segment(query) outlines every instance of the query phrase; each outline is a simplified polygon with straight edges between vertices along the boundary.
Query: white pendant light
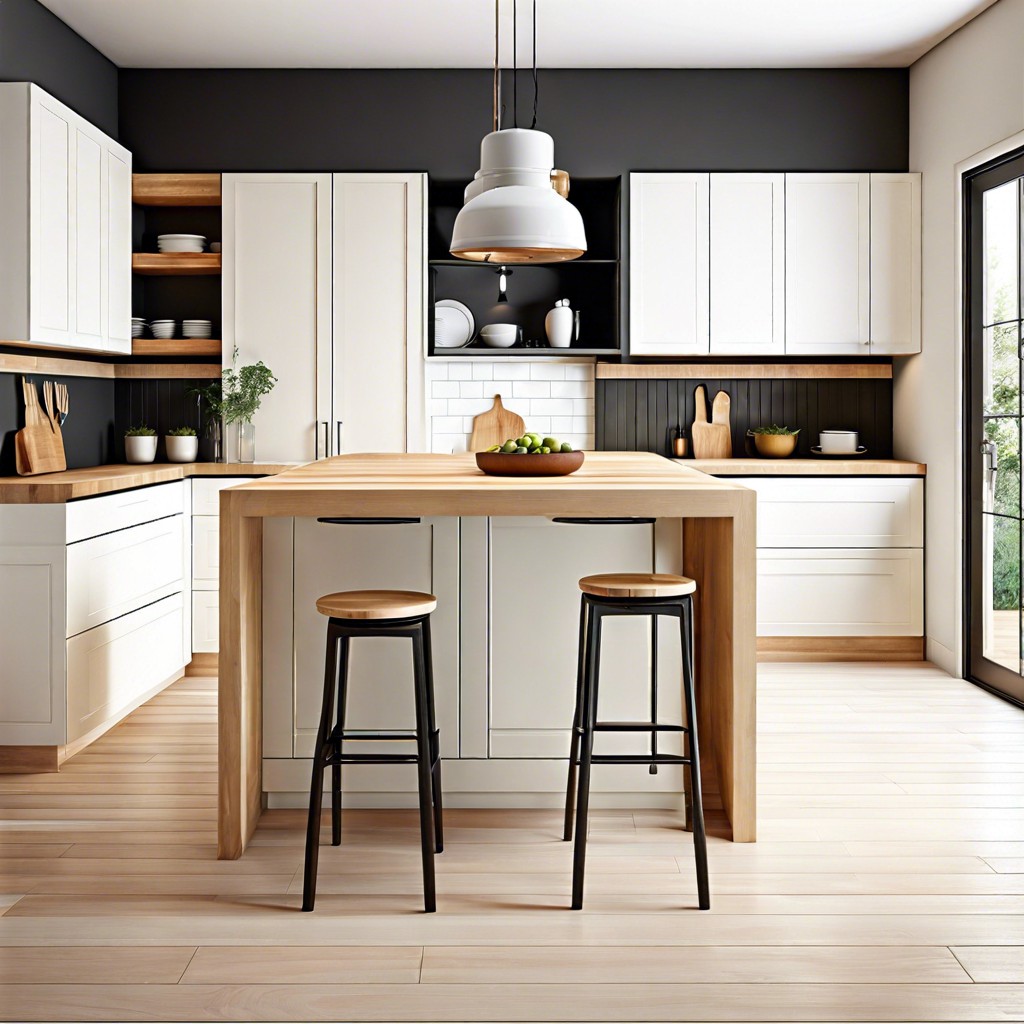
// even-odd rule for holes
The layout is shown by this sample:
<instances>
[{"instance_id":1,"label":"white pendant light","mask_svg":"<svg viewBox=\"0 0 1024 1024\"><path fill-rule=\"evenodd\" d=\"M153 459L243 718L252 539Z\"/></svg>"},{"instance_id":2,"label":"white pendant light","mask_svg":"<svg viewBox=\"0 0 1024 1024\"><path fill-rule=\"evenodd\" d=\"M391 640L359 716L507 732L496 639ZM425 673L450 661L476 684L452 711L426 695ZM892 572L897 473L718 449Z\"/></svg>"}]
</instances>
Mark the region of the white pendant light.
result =
<instances>
[{"instance_id":1,"label":"white pendant light","mask_svg":"<svg viewBox=\"0 0 1024 1024\"><path fill-rule=\"evenodd\" d=\"M499 263L553 263L576 259L586 251L586 233L578 210L567 201L568 175L554 169L554 143L551 136L534 128L500 129L498 119L498 0L495 4L496 41L494 71L494 130L482 140L480 169L465 190L464 205L456 218L450 249L452 255L466 260ZM534 0L534 59L535 101L534 124L536 120L536 4Z\"/></svg>"}]
</instances>

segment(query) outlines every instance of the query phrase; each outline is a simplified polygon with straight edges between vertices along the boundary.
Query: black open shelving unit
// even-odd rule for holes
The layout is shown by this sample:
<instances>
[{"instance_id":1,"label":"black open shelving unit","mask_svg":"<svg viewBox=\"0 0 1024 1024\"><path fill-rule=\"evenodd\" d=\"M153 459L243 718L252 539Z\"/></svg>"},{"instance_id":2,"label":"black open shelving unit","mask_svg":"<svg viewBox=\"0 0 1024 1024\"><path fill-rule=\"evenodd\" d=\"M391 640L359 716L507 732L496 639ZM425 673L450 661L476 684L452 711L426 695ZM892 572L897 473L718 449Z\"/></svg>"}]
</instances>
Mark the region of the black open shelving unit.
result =
<instances>
[{"instance_id":1,"label":"black open shelving unit","mask_svg":"<svg viewBox=\"0 0 1024 1024\"><path fill-rule=\"evenodd\" d=\"M621 177L572 179L569 199L582 214L589 248L582 258L564 263L508 265L507 303L498 303L498 266L453 259L448 248L456 216L461 208L466 181L430 181L428 196L428 355L447 359L471 356L519 356L531 358L579 356L618 357L621 352L620 327ZM434 302L446 298L459 300L471 309L478 328L490 323L516 323L523 327L524 340L541 341L541 347L516 346L508 349L491 348L477 342L461 349L434 349ZM580 311L580 338L568 348L548 348L543 322L547 313L561 298L569 298L572 309Z\"/></svg>"}]
</instances>

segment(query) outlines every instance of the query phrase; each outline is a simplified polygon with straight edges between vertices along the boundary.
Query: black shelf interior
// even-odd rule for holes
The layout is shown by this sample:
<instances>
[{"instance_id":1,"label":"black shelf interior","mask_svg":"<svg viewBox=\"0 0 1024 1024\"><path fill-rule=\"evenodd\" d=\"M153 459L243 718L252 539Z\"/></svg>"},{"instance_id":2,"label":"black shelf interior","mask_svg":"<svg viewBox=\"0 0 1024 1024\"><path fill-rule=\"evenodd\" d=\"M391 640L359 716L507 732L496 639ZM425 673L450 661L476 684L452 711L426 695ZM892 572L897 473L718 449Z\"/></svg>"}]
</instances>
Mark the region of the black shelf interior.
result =
<instances>
[{"instance_id":1,"label":"black shelf interior","mask_svg":"<svg viewBox=\"0 0 1024 1024\"><path fill-rule=\"evenodd\" d=\"M583 258L565 263L510 265L507 286L508 303L499 303L497 266L453 259L448 249L456 215L461 208L466 182L431 181L429 190L428 247L430 270L428 281L428 334L430 355L450 355L452 350L434 349L432 309L437 299L450 298L463 302L473 313L477 330L489 323L515 323L523 327L524 341L540 341L548 353L544 323L545 316L558 299L568 298L572 309L580 311L580 336L569 349L557 351L570 356L575 349L599 349L612 355L619 351L620 270L620 178L573 179L569 198L582 214L589 248ZM473 350L502 355L525 355L536 348L489 349L473 346Z\"/></svg>"}]
</instances>

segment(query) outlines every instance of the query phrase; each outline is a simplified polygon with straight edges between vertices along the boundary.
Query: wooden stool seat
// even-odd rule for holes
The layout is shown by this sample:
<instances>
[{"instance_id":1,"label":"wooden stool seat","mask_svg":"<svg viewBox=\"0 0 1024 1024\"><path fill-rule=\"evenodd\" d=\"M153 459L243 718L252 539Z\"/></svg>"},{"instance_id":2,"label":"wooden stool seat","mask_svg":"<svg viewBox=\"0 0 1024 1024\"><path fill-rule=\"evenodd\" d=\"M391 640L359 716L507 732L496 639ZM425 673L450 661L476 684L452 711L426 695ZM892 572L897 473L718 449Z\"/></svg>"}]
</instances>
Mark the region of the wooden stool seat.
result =
<instances>
[{"instance_id":1,"label":"wooden stool seat","mask_svg":"<svg viewBox=\"0 0 1024 1024\"><path fill-rule=\"evenodd\" d=\"M696 589L695 581L686 577L661 573L608 573L586 576L579 580L580 590L585 594L598 597L619 598L644 598L677 597L694 593Z\"/></svg>"},{"instance_id":2,"label":"wooden stool seat","mask_svg":"<svg viewBox=\"0 0 1024 1024\"><path fill-rule=\"evenodd\" d=\"M334 593L320 597L316 602L317 610L323 615L334 618L353 620L403 619L430 614L436 609L437 601L435 595L419 592L392 590L360 590Z\"/></svg>"}]
</instances>

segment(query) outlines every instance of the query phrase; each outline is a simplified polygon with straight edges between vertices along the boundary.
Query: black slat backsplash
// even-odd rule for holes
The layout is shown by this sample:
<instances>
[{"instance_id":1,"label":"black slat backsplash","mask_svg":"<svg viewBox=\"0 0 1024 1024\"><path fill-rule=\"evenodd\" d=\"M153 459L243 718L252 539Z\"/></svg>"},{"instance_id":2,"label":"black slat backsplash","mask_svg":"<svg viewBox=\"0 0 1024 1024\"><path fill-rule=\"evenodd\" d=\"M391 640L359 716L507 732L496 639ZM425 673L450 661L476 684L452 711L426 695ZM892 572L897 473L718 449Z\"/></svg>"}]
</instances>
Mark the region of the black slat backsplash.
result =
<instances>
[{"instance_id":1,"label":"black slat backsplash","mask_svg":"<svg viewBox=\"0 0 1024 1024\"><path fill-rule=\"evenodd\" d=\"M628 451L633 450L669 454L670 429L681 425L689 438L695 415L695 391L702 384L706 391L708 419L713 396L722 389L731 399L730 418L734 455L745 454L747 429L778 423L800 431L796 456L808 456L822 429L857 429L861 443L874 458L892 458L892 379L869 378L725 379L600 378L596 381L595 438L597 450Z\"/></svg>"},{"instance_id":2,"label":"black slat backsplash","mask_svg":"<svg viewBox=\"0 0 1024 1024\"><path fill-rule=\"evenodd\" d=\"M155 428L160 438L156 461L165 459L162 437L172 428L191 425L201 435L202 422L197 397L191 391L209 384L208 380L159 379L122 379L115 381L114 408L115 446L114 461L124 461L123 436L127 428L143 425Z\"/></svg>"}]
</instances>

